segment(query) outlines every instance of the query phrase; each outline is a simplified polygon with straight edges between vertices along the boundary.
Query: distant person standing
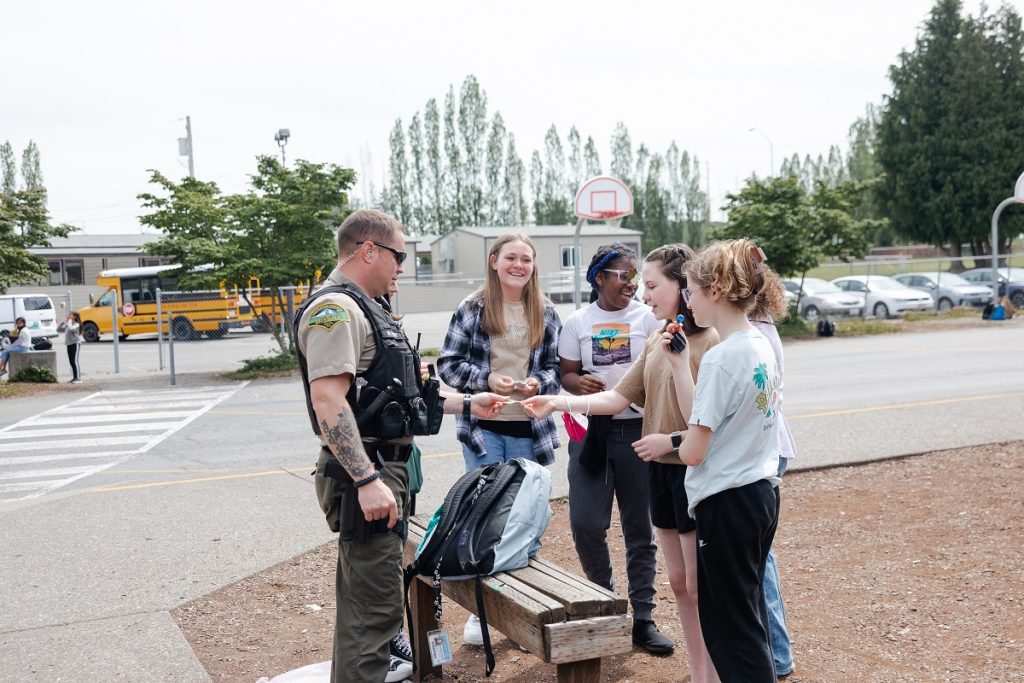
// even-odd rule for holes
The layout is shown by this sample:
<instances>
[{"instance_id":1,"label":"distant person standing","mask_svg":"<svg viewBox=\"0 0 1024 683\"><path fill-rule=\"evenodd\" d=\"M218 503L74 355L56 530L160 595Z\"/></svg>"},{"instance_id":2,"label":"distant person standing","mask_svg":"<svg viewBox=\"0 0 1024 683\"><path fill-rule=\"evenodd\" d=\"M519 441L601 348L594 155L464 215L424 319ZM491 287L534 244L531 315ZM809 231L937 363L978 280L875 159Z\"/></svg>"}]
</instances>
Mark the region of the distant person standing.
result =
<instances>
[{"instance_id":1,"label":"distant person standing","mask_svg":"<svg viewBox=\"0 0 1024 683\"><path fill-rule=\"evenodd\" d=\"M73 376L71 383L76 384L81 383L80 361L81 329L81 321L79 313L75 312L71 312L66 321L58 327L58 331L64 333L68 357Z\"/></svg>"}]
</instances>

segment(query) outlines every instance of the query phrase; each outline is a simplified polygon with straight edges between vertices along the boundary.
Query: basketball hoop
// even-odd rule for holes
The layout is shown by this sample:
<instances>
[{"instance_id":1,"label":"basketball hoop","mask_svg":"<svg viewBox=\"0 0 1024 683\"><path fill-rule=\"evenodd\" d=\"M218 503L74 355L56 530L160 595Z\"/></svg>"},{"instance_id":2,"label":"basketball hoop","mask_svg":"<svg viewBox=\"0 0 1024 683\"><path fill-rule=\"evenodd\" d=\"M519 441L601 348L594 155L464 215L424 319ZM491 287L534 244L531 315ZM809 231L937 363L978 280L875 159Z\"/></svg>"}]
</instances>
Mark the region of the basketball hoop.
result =
<instances>
[{"instance_id":1,"label":"basketball hoop","mask_svg":"<svg viewBox=\"0 0 1024 683\"><path fill-rule=\"evenodd\" d=\"M574 202L575 215L581 219L598 220L608 222L621 219L633 213L633 195L624 183L616 178L608 176L598 176L585 181L577 193Z\"/></svg>"}]
</instances>

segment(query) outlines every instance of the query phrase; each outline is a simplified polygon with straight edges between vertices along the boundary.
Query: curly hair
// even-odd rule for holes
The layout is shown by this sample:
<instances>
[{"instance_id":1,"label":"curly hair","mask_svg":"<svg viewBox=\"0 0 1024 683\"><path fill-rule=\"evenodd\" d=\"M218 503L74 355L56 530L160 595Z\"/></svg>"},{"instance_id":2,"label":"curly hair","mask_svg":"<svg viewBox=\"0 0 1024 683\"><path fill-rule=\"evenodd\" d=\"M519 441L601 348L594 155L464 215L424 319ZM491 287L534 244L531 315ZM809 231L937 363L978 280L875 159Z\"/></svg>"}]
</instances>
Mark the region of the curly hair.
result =
<instances>
[{"instance_id":1,"label":"curly hair","mask_svg":"<svg viewBox=\"0 0 1024 683\"><path fill-rule=\"evenodd\" d=\"M753 241L746 239L739 239L716 242L709 245L698 254L695 259L686 263L686 275L701 285L718 290L725 299L745 312L749 311L754 305L757 294L764 289L766 280L765 269L762 253Z\"/></svg>"},{"instance_id":2,"label":"curly hair","mask_svg":"<svg viewBox=\"0 0 1024 683\"><path fill-rule=\"evenodd\" d=\"M788 315L789 309L785 294L785 286L779 275L766 264L763 264L763 271L765 278L764 287L756 294L754 305L748 313L748 318L753 321L760 321L773 323L783 319Z\"/></svg>"},{"instance_id":3,"label":"curly hair","mask_svg":"<svg viewBox=\"0 0 1024 683\"><path fill-rule=\"evenodd\" d=\"M686 267L696 256L692 248L682 243L675 243L658 247L647 254L644 262L660 264L660 269L663 275L676 283L679 289L677 313L685 315L685 320L682 325L685 334L694 334L702 329L696 323L691 312L683 300L681 290L687 287L687 280Z\"/></svg>"}]
</instances>

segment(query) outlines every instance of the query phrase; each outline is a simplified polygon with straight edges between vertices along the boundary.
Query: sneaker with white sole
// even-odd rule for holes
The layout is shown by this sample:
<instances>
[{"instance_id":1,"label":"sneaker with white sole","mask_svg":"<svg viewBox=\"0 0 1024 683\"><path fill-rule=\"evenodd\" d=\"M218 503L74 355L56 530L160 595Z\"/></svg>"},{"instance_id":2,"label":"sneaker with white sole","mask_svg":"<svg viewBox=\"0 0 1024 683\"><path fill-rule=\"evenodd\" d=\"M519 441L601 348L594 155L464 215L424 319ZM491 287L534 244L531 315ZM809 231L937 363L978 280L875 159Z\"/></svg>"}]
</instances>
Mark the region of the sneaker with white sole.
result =
<instances>
[{"instance_id":1,"label":"sneaker with white sole","mask_svg":"<svg viewBox=\"0 0 1024 683\"><path fill-rule=\"evenodd\" d=\"M390 660L389 668L385 678L385 683L395 683L406 680L413 674L413 666L411 662L391 655Z\"/></svg>"},{"instance_id":2,"label":"sneaker with white sole","mask_svg":"<svg viewBox=\"0 0 1024 683\"><path fill-rule=\"evenodd\" d=\"M407 638L403 632L399 632L390 642L390 655L408 662L412 662L413 656L411 646Z\"/></svg>"},{"instance_id":3,"label":"sneaker with white sole","mask_svg":"<svg viewBox=\"0 0 1024 683\"><path fill-rule=\"evenodd\" d=\"M483 646L483 637L481 627L481 623L479 617L471 614L464 627L463 639L463 643L467 645L478 646Z\"/></svg>"}]
</instances>

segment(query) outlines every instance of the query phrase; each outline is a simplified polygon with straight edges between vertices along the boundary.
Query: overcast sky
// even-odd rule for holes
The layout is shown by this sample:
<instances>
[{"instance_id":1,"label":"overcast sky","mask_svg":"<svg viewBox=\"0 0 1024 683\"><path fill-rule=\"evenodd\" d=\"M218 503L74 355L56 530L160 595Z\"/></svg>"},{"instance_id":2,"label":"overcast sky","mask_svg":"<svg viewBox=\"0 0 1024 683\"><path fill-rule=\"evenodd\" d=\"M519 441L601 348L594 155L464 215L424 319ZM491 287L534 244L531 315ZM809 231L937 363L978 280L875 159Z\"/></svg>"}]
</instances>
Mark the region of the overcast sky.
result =
<instances>
[{"instance_id":1,"label":"overcast sky","mask_svg":"<svg viewBox=\"0 0 1024 683\"><path fill-rule=\"evenodd\" d=\"M487 94L489 112L500 110L526 164L552 122L564 137L571 125L594 137L607 173L610 137L617 120L626 123L634 144L664 152L671 140L709 164L712 202L717 217L724 193L737 190L751 173L768 174L772 142L775 169L790 154L817 154L845 141L850 123L890 90L886 72L901 50L911 47L932 0L738 0L714 2L358 2L266 1L83 2L52 0L6 4L0 48L0 140L10 140L18 157L30 138L39 144L53 219L94 233L139 232L137 194L147 190L148 168L179 178L188 171L176 148L188 114L192 120L197 177L216 181L226 192L244 191L256 154L278 154L273 132L289 127L288 158L342 164L371 175L378 190L385 172L389 131L398 116L406 123L432 96L441 101L450 83L458 88L467 74L476 74ZM966 0L965 10L976 14L979 2Z\"/></svg>"}]
</instances>

